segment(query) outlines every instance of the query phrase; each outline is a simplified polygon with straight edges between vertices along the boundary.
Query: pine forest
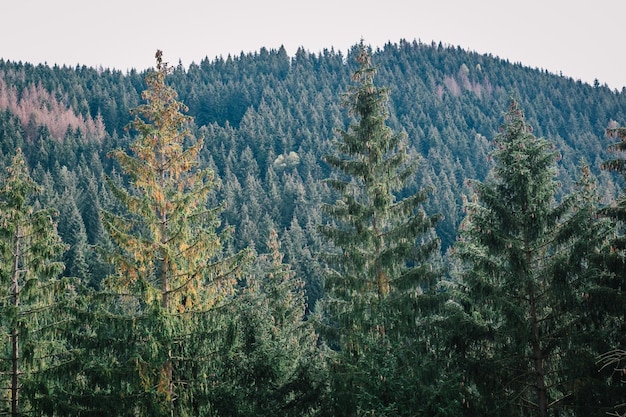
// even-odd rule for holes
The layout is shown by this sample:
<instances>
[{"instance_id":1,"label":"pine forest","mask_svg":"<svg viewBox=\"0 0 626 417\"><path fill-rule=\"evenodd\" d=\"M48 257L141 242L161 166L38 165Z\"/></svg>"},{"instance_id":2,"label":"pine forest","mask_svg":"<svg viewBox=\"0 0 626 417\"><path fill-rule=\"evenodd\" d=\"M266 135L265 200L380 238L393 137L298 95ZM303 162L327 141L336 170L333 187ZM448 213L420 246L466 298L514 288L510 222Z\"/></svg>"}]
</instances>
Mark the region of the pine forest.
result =
<instances>
[{"instance_id":1,"label":"pine forest","mask_svg":"<svg viewBox=\"0 0 626 417\"><path fill-rule=\"evenodd\" d=\"M0 60L0 330L0 414L12 416L306 416L557 417L626 416L626 89L619 91L452 46L403 40L374 49L362 40L344 53L330 49L314 54L301 48L292 57L282 48L204 60L187 66L167 62L172 51L156 51L154 67L146 71L40 65Z\"/></svg>"}]
</instances>

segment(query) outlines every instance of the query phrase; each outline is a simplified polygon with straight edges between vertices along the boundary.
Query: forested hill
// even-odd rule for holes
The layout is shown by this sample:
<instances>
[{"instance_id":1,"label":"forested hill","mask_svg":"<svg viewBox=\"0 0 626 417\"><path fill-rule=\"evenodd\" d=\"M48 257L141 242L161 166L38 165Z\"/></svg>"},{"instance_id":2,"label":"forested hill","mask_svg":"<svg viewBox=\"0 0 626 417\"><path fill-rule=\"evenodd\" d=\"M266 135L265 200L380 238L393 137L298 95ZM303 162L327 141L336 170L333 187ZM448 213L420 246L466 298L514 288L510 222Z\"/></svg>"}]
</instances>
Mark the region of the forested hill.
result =
<instances>
[{"instance_id":1,"label":"forested hill","mask_svg":"<svg viewBox=\"0 0 626 417\"><path fill-rule=\"evenodd\" d=\"M321 243L314 231L321 219L320 204L330 199L330 192L320 180L330 173L321 158L330 151L336 128L345 128L350 119L341 101L356 67L355 47L345 55L331 49L315 54L301 49L291 58L283 48L226 58L206 59L186 67L178 65L168 80L195 119L198 135L206 138L201 160L216 170L222 184L215 201L227 204L222 223L235 226L235 239L229 243L233 250L250 246L263 253L269 229L278 229L286 259L308 283L309 297L318 298L320 289L317 256ZM466 192L465 179L483 179L491 166L488 154L510 97L516 97L536 135L550 140L562 156L559 175L564 191L570 190L577 176L582 159L590 164L608 198L615 194L612 176L598 169L611 141L604 136L605 129L613 123L626 125L626 91L618 92L598 84L594 86L526 66L444 45L402 41L372 52L372 63L377 69L375 84L390 88L390 125L407 133L413 154L423 156L419 172L409 185L408 193L427 184L435 186L426 210L430 213L440 212L446 217L437 228L444 250L453 243L462 214L461 197ZM127 146L135 133L125 129L131 119L130 110L139 104L145 73L78 67L52 67L0 60L0 152L5 165L17 147L22 147L35 178L45 189L40 203L59 209L59 232L72 249L66 253L67 274L103 274L105 269L90 252L89 246L104 239L97 214L100 207L114 204L102 180L102 174L120 172L113 160L105 156L113 148ZM165 59L176 55L176 51L165 51Z\"/></svg>"}]
</instances>

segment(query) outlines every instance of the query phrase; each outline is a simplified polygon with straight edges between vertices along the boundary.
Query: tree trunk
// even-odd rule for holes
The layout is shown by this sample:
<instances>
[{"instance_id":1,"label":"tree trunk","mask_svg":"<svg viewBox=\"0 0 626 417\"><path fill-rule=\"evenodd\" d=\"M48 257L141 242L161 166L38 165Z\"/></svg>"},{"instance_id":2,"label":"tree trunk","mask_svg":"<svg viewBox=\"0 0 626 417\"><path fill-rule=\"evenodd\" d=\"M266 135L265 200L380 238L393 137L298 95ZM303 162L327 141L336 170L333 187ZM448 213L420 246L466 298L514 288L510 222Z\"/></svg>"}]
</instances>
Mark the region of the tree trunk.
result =
<instances>
[{"instance_id":1,"label":"tree trunk","mask_svg":"<svg viewBox=\"0 0 626 417\"><path fill-rule=\"evenodd\" d=\"M20 251L21 231L18 224L14 237L14 254L11 289L12 299L13 305L15 309L11 332L11 359L12 363L11 380L11 417L17 417L19 414L19 361L20 357L19 352L18 328L19 324L18 310L19 306L19 295L20 289L19 285L20 263L21 254Z\"/></svg>"},{"instance_id":2,"label":"tree trunk","mask_svg":"<svg viewBox=\"0 0 626 417\"><path fill-rule=\"evenodd\" d=\"M532 348L534 365L535 381L535 389L537 396L537 406L540 417L548 417L548 403L545 379L544 359L541 347L541 339L537 309L537 302L534 285L531 279L529 286L530 317L532 330ZM530 266L530 253L527 253L527 265Z\"/></svg>"}]
</instances>

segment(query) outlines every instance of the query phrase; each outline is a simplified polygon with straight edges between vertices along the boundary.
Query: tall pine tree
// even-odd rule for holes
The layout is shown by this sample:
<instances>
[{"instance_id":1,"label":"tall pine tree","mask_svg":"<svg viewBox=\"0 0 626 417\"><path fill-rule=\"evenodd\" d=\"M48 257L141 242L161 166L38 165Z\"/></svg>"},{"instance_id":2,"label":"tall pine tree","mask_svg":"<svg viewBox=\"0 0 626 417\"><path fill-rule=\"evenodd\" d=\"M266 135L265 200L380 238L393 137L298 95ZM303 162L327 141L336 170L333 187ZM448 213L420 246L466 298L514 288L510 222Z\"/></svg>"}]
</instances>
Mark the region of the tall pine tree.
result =
<instances>
[{"instance_id":1,"label":"tall pine tree","mask_svg":"<svg viewBox=\"0 0 626 417\"><path fill-rule=\"evenodd\" d=\"M604 344L606 351L602 353L599 362L602 368L602 375L609 376L612 383L602 401L602 405L611 407L611 415L626 416L626 391L623 386L623 379L626 357L625 345L626 323L624 319L626 315L626 269L626 195L623 190L617 199L602 209L601 214L612 220L614 224L613 232L609 236L608 249L602 253L600 260L604 270L600 281L597 286L588 292L589 302L593 308L595 321L601 324L604 331L597 339ZM610 146L610 150L615 156L611 159L604 162L602 168L608 171L613 171L619 174L622 178L626 178L626 159L624 155L626 148L626 128L614 126L607 129L606 135L618 140Z\"/></svg>"},{"instance_id":2,"label":"tall pine tree","mask_svg":"<svg viewBox=\"0 0 626 417\"><path fill-rule=\"evenodd\" d=\"M455 250L465 264L461 282L469 306L468 323L474 323L465 343L466 365L481 396L472 400L472 412L477 415L542 416L558 415L564 409L580 411L585 404L585 395L591 395L588 372L595 356L589 347L589 323L585 314L584 295L593 284L597 272L591 261L600 249L606 224L597 220L596 210L598 199L594 193L588 170L584 168L579 191L557 203L556 163L558 155L548 141L534 136L516 100L511 100L501 131L495 138L493 156L496 162L490 178L483 183L474 181L475 196L465 206L467 212Z\"/></svg>"},{"instance_id":3,"label":"tall pine tree","mask_svg":"<svg viewBox=\"0 0 626 417\"><path fill-rule=\"evenodd\" d=\"M2 413L15 417L30 414L36 411L43 413L47 411L47 407L38 401L56 388L53 378L47 379L43 377L47 370L58 366L69 358L67 346L62 338L67 321L62 307L64 284L58 278L64 267L60 260L65 248L58 234L49 209L34 210L33 197L41 190L29 175L22 151L18 149L0 189L0 301L0 330L6 336L2 339L5 343L0 363L2 390L0 409Z\"/></svg>"},{"instance_id":4,"label":"tall pine tree","mask_svg":"<svg viewBox=\"0 0 626 417\"><path fill-rule=\"evenodd\" d=\"M434 288L440 274L434 258L440 244L433 234L433 228L439 216L427 216L422 207L431 190L427 188L405 198L399 198L407 179L415 174L417 161L408 156L405 133L395 133L385 124L388 117L388 90L374 86L373 80L376 70L371 64L368 49L361 42L357 58L359 65L353 76L355 84L345 96L345 104L356 120L347 131L341 130L335 153L324 158L335 173L327 182L340 195L336 203L322 207L330 220L318 228L335 250L323 256L329 265L325 278L323 308L324 329L330 344L338 353L331 369L335 415L364 415L372 412L378 415L415 415L417 409L407 405L415 395L416 390L410 369L416 370L421 364L411 363L400 375L400 363L411 350L408 346L415 342L415 328L420 316L421 303Z\"/></svg>"},{"instance_id":5,"label":"tall pine tree","mask_svg":"<svg viewBox=\"0 0 626 417\"><path fill-rule=\"evenodd\" d=\"M112 153L131 180L128 189L110 180L109 185L124 209L124 213L103 212L104 225L117 249L108 257L115 268L115 273L105 279L100 297L116 297L113 303L99 304L101 311L94 317L97 337L91 339L93 349L102 349L104 362L109 361L113 370L108 370L108 365L94 364L90 390L95 397L98 391L118 400L119 408L113 414L197 415L209 406L206 402L210 352L215 349L210 344L215 337L212 310L233 293L237 275L248 256L248 250L226 257L221 246L231 233L230 228L219 231L221 207L207 207L208 197L217 184L212 170L197 168L197 159L204 142L191 134L191 118L185 115L186 107L177 98L177 93L165 82L171 68L162 61L162 52L156 51L157 67L146 76L147 89L143 93L144 103L134 110L135 117L132 126L138 134L129 151L117 150ZM114 373L118 380L104 390L97 385L105 372ZM106 400L99 403L104 407L110 406Z\"/></svg>"}]
</instances>

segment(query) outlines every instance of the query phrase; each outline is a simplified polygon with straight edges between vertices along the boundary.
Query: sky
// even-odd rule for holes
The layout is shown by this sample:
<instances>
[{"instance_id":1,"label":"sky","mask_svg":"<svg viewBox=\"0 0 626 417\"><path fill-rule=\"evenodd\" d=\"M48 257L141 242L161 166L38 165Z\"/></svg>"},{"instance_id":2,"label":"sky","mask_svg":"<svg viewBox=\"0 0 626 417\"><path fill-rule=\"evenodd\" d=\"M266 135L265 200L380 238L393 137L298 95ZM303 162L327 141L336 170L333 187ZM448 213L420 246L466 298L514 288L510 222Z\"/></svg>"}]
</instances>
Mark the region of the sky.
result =
<instances>
[{"instance_id":1,"label":"sky","mask_svg":"<svg viewBox=\"0 0 626 417\"><path fill-rule=\"evenodd\" d=\"M172 65L198 63L203 59L258 51L262 48L277 49L283 46L291 57L300 46L313 54L327 49L344 52L361 40L375 49L400 40L443 43L479 53L486 53L530 67L543 69L592 84L595 79L613 89L626 88L626 29L622 23L626 15L626 1L619 0L307 0L177 0L1 0L0 13L0 59L37 64L102 67L125 71L134 68L140 71L154 66L156 49L163 50L163 60Z\"/></svg>"}]
</instances>

